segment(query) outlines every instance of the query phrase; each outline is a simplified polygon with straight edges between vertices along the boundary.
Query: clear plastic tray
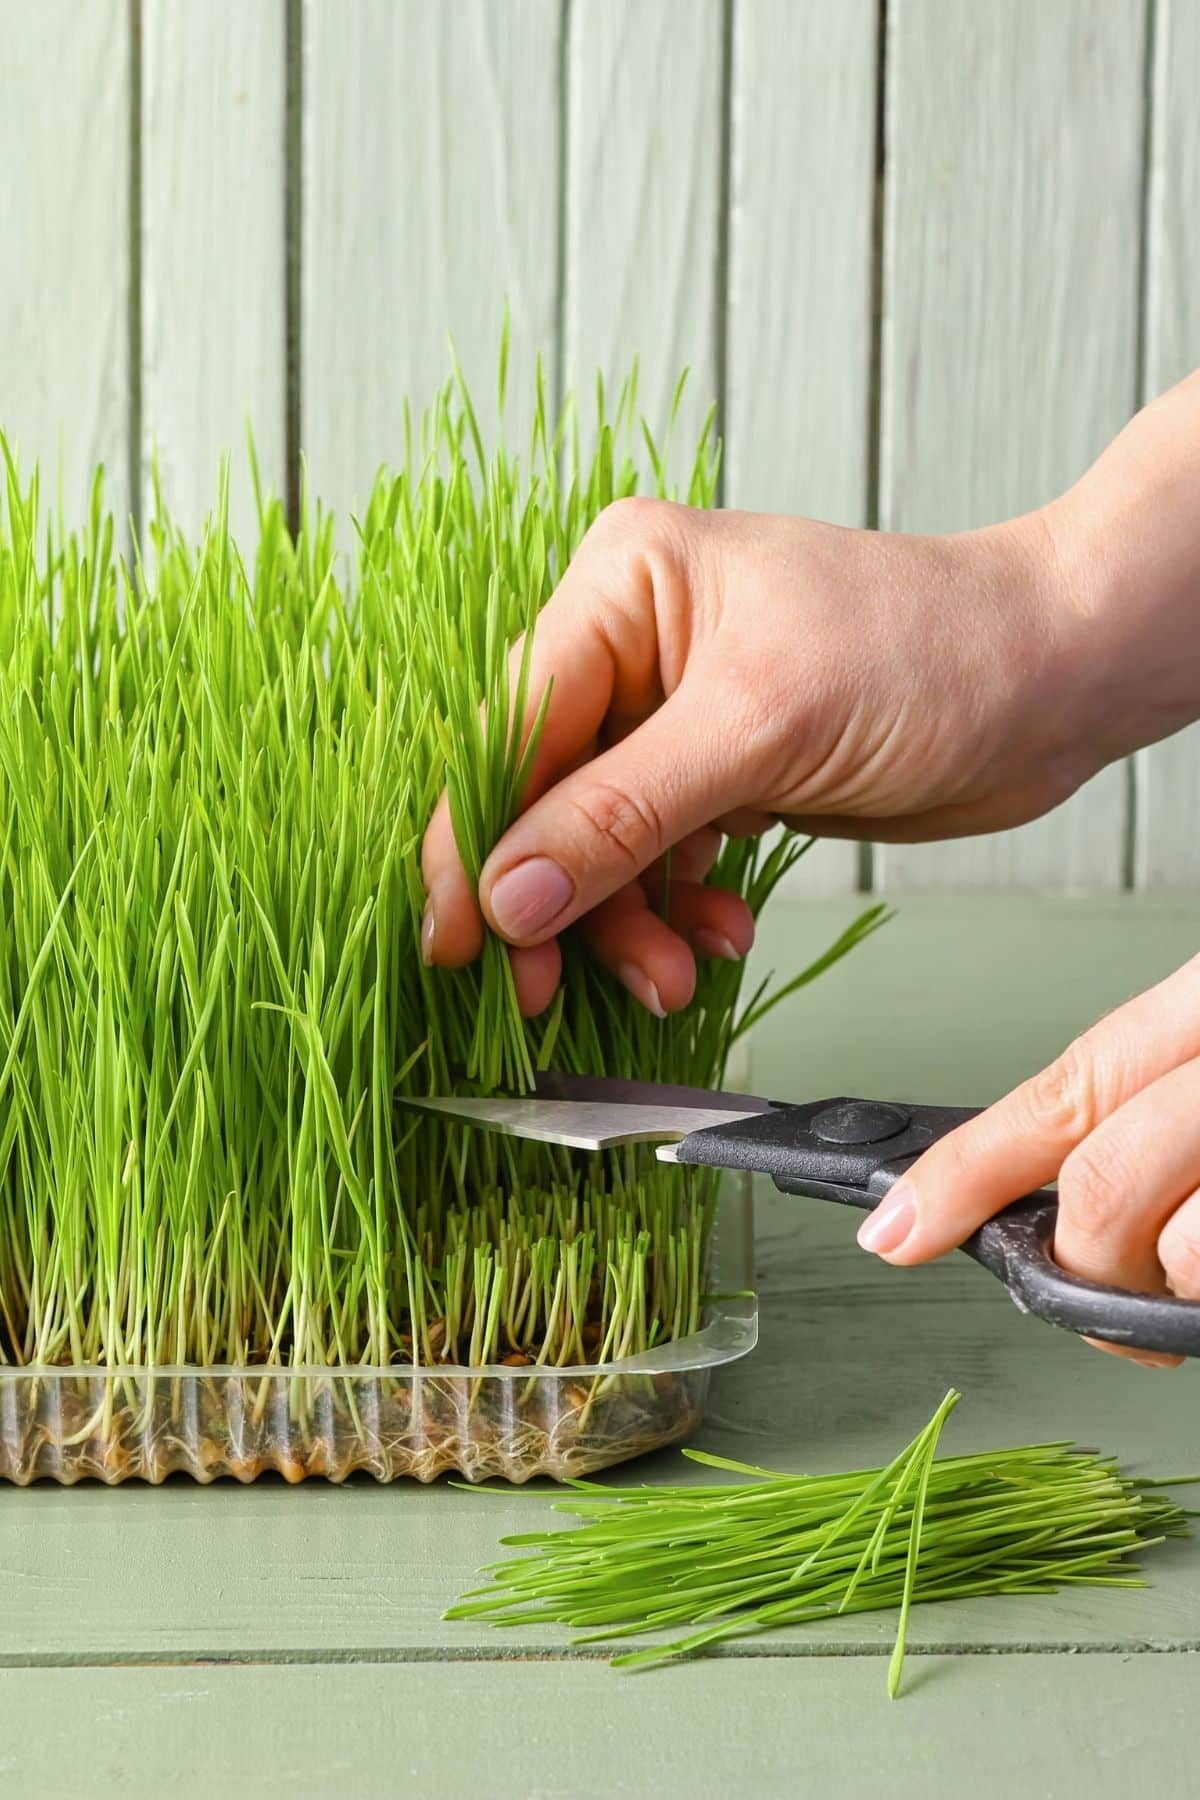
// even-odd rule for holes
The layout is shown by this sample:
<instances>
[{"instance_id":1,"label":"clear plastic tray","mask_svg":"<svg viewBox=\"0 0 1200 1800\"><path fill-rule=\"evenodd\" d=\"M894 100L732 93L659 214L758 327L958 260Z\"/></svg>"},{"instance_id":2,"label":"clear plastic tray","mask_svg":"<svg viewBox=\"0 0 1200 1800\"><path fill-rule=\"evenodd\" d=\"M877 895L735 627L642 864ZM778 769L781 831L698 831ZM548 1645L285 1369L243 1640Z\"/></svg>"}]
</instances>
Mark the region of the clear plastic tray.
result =
<instances>
[{"instance_id":1,"label":"clear plastic tray","mask_svg":"<svg viewBox=\"0 0 1200 1800\"><path fill-rule=\"evenodd\" d=\"M712 1370L749 1352L757 1341L757 1301L735 1296L751 1288L754 1269L751 1179L738 1175L723 1183L715 1227L711 1284L715 1297L701 1331L634 1357L599 1366L548 1368L485 1366L294 1368L182 1367L144 1368L35 1367L0 1369L0 1479L23 1485L42 1478L66 1484L90 1478L113 1484L134 1478L155 1482L180 1471L204 1483L223 1476L248 1481L271 1469L293 1482L313 1476L338 1481L361 1469L384 1481L410 1476L425 1482L453 1470L472 1480L500 1477L520 1483L540 1474L560 1478L584 1474L685 1438L702 1420Z\"/></svg>"}]
</instances>

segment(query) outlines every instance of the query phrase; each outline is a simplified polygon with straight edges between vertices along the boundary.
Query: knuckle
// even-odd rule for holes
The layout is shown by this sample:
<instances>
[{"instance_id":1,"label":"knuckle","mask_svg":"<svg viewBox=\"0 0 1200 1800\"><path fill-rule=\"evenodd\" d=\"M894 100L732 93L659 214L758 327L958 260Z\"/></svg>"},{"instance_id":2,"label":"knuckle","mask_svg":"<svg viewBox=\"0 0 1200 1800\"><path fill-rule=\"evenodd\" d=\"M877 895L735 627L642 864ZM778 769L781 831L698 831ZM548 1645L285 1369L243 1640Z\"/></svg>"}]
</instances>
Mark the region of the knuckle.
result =
<instances>
[{"instance_id":1,"label":"knuckle","mask_svg":"<svg viewBox=\"0 0 1200 1800\"><path fill-rule=\"evenodd\" d=\"M665 848L662 821L653 803L644 796L637 796L607 783L595 783L574 797L574 805L589 835L601 841L629 871L630 875L636 874Z\"/></svg>"},{"instance_id":2,"label":"knuckle","mask_svg":"<svg viewBox=\"0 0 1200 1800\"><path fill-rule=\"evenodd\" d=\"M642 545L657 536L666 502L640 495L630 495L613 500L599 513L587 532L587 538L602 547L634 541Z\"/></svg>"},{"instance_id":3,"label":"knuckle","mask_svg":"<svg viewBox=\"0 0 1200 1800\"><path fill-rule=\"evenodd\" d=\"M691 602L687 534L682 528L683 508L666 501L635 495L611 502L593 521L578 552L591 606L600 602L605 621L604 635L618 642L633 624L635 641L641 641L649 625L657 629L660 618L687 618Z\"/></svg>"},{"instance_id":4,"label":"knuckle","mask_svg":"<svg viewBox=\"0 0 1200 1800\"><path fill-rule=\"evenodd\" d=\"M1134 1192L1128 1160L1116 1143L1097 1139L1085 1141L1067 1157L1061 1169L1058 1186L1060 1210L1076 1231L1095 1239L1106 1238L1119 1229L1128 1213Z\"/></svg>"},{"instance_id":5,"label":"knuckle","mask_svg":"<svg viewBox=\"0 0 1200 1800\"><path fill-rule=\"evenodd\" d=\"M1094 1084L1089 1062L1076 1043L1070 1046L1057 1059L1027 1082L1024 1092L1026 1108L1032 1124L1040 1135L1056 1139L1083 1136L1095 1121Z\"/></svg>"}]
</instances>

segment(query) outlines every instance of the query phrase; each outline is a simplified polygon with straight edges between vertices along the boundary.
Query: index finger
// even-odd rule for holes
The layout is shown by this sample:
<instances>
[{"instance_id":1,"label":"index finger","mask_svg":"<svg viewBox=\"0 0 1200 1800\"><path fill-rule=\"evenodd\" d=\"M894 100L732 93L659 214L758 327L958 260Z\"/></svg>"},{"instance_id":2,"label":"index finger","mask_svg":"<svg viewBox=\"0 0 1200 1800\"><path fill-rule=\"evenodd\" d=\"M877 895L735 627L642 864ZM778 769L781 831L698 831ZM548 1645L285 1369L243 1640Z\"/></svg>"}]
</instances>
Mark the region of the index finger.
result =
<instances>
[{"instance_id":1,"label":"index finger","mask_svg":"<svg viewBox=\"0 0 1200 1800\"><path fill-rule=\"evenodd\" d=\"M1200 1053L1200 958L1195 958L1165 981L1115 1010L1075 1041L1056 1061L975 1118L931 1145L868 1218L858 1234L861 1245L895 1264L917 1264L953 1248L1007 1204L1055 1179L1069 1154L1104 1120L1140 1090Z\"/></svg>"},{"instance_id":2,"label":"index finger","mask_svg":"<svg viewBox=\"0 0 1200 1800\"><path fill-rule=\"evenodd\" d=\"M535 624L529 655L525 707L519 731L524 746L549 687L549 697L522 802L522 810L589 755L607 718L625 727L652 710L662 697L651 576L639 555L597 555L586 539ZM422 841L422 873L429 899L421 941L426 960L445 966L460 966L478 955L484 931L475 893L459 856L444 790ZM510 691L515 691L526 646L519 639L508 656Z\"/></svg>"}]
</instances>

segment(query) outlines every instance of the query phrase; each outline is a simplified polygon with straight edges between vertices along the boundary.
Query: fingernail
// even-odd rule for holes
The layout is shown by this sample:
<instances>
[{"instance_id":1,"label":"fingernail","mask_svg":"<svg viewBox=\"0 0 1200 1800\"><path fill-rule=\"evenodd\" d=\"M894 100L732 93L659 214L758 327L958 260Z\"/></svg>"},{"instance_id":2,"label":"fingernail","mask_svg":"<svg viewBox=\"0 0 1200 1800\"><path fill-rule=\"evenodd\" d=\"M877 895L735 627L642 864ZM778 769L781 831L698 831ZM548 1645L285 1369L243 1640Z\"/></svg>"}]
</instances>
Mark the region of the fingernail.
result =
<instances>
[{"instance_id":1,"label":"fingernail","mask_svg":"<svg viewBox=\"0 0 1200 1800\"><path fill-rule=\"evenodd\" d=\"M857 1243L867 1251L880 1255L887 1255L898 1249L908 1237L916 1218L915 1192L909 1183L899 1183L891 1192L872 1212L864 1222L857 1235Z\"/></svg>"},{"instance_id":2,"label":"fingernail","mask_svg":"<svg viewBox=\"0 0 1200 1800\"><path fill-rule=\"evenodd\" d=\"M496 924L504 936L519 940L532 936L551 923L570 903L575 891L573 880L563 868L551 859L539 856L528 858L500 877L491 890L490 907Z\"/></svg>"},{"instance_id":3,"label":"fingernail","mask_svg":"<svg viewBox=\"0 0 1200 1800\"><path fill-rule=\"evenodd\" d=\"M423 916L420 941L422 961L427 967L432 966L436 924L431 898L426 904Z\"/></svg>"},{"instance_id":4,"label":"fingernail","mask_svg":"<svg viewBox=\"0 0 1200 1800\"><path fill-rule=\"evenodd\" d=\"M666 1018L667 1014L662 1004L657 987L639 966L629 962L624 962L618 965L617 973L619 978L636 999L660 1020Z\"/></svg>"},{"instance_id":5,"label":"fingernail","mask_svg":"<svg viewBox=\"0 0 1200 1800\"><path fill-rule=\"evenodd\" d=\"M742 955L728 937L704 928L698 928L692 934L693 947L703 955L730 961L742 961Z\"/></svg>"}]
</instances>

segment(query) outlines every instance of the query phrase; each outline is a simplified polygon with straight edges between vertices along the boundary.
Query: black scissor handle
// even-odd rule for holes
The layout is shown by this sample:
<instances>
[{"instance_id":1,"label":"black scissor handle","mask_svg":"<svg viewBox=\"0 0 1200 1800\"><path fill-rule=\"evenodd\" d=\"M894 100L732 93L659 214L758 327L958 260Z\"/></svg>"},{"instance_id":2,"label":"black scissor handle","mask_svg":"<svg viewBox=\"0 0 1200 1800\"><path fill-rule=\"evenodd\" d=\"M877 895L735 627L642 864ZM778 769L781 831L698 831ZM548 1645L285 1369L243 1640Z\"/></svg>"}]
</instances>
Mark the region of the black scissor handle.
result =
<instances>
[{"instance_id":1,"label":"black scissor handle","mask_svg":"<svg viewBox=\"0 0 1200 1800\"><path fill-rule=\"evenodd\" d=\"M1013 1205L984 1224L962 1248L1006 1285L1017 1307L1059 1326L1124 1347L1193 1357L1200 1356L1200 1304L1171 1296L1113 1289L1071 1274L1055 1263L1051 1255L1058 1206L1054 1194L1043 1191Z\"/></svg>"},{"instance_id":2,"label":"black scissor handle","mask_svg":"<svg viewBox=\"0 0 1200 1800\"><path fill-rule=\"evenodd\" d=\"M750 1169L770 1175L780 1191L835 1200L869 1211L876 1206L926 1146L975 1115L977 1109L915 1106L843 1097L809 1105L775 1104L768 1113L691 1133L677 1147L677 1160L706 1166ZM1200 1357L1200 1302L1106 1287L1066 1272L1051 1257L1058 1204L1052 1191L1044 1190L1016 1202L988 1221L960 1247L1004 1284L1018 1308L1058 1326L1128 1348Z\"/></svg>"}]
</instances>

